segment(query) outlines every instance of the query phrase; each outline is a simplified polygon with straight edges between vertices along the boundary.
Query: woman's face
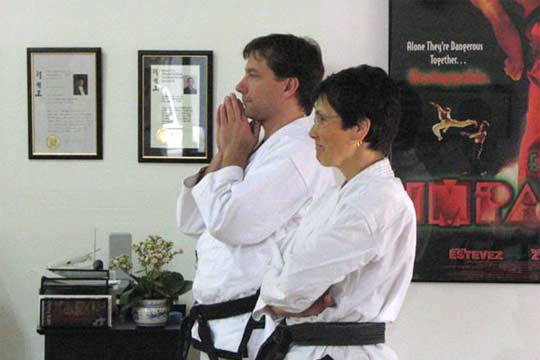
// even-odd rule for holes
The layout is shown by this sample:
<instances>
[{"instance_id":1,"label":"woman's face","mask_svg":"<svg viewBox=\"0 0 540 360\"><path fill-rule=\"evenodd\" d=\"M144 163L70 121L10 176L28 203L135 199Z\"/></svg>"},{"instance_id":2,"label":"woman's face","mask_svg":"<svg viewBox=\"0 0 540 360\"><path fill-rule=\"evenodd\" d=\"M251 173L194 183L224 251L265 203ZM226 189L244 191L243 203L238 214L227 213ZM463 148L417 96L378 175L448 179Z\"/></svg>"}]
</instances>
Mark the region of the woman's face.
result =
<instances>
[{"instance_id":1,"label":"woman's face","mask_svg":"<svg viewBox=\"0 0 540 360\"><path fill-rule=\"evenodd\" d=\"M310 135L314 140L316 144L316 156L319 162L324 166L332 166L342 168L357 156L358 145L357 132L357 126L347 129L342 129L342 120L324 97L318 99L315 105L315 123L310 131Z\"/></svg>"}]
</instances>

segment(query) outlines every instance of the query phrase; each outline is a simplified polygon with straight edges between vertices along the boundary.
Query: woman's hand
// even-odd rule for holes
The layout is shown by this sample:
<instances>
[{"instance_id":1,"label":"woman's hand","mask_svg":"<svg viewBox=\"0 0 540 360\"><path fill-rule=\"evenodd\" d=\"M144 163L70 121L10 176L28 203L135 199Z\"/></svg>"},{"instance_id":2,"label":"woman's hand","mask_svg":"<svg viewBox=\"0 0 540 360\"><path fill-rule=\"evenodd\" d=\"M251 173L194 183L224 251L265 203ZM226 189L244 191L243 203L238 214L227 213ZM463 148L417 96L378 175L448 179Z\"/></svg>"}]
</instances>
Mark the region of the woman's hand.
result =
<instances>
[{"instance_id":1,"label":"woman's hand","mask_svg":"<svg viewBox=\"0 0 540 360\"><path fill-rule=\"evenodd\" d=\"M319 298L307 309L299 313L294 313L288 312L280 308L273 306L268 306L275 315L285 317L303 317L316 316L323 312L327 308L337 306L329 290L328 290Z\"/></svg>"}]
</instances>

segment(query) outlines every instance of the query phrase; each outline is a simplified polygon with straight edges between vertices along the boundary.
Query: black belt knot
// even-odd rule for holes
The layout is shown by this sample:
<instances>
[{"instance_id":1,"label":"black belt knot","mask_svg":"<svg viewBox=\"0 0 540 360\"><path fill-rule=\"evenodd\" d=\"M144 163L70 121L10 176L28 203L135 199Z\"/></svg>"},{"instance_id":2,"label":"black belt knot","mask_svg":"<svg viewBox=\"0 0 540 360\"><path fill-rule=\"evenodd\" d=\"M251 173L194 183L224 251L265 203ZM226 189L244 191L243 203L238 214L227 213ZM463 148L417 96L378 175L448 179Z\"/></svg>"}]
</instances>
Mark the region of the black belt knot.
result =
<instances>
[{"instance_id":1,"label":"black belt knot","mask_svg":"<svg viewBox=\"0 0 540 360\"><path fill-rule=\"evenodd\" d=\"M284 359L289 350L291 343L292 345L293 339L289 327L282 321L276 328L269 339L265 341L258 354L256 359Z\"/></svg>"},{"instance_id":2,"label":"black belt knot","mask_svg":"<svg viewBox=\"0 0 540 360\"><path fill-rule=\"evenodd\" d=\"M256 304L259 294L259 290L254 294L247 297L214 304L195 304L191 309L189 314L182 324L182 333L181 346L183 350L184 358L186 358L189 351L190 344L192 343L191 330L195 323L198 322L198 335L201 340L199 350L206 352L210 360L217 360L220 355L221 351L215 348L211 330L208 321L233 317L247 313L251 313ZM236 356L241 357L247 354L247 343L253 329L261 328L261 325L251 318L246 327L240 348Z\"/></svg>"},{"instance_id":3,"label":"black belt knot","mask_svg":"<svg viewBox=\"0 0 540 360\"><path fill-rule=\"evenodd\" d=\"M282 323L280 323L271 335L274 341L278 343L289 343L289 345L292 341L292 337L290 332L289 327L288 327Z\"/></svg>"}]
</instances>

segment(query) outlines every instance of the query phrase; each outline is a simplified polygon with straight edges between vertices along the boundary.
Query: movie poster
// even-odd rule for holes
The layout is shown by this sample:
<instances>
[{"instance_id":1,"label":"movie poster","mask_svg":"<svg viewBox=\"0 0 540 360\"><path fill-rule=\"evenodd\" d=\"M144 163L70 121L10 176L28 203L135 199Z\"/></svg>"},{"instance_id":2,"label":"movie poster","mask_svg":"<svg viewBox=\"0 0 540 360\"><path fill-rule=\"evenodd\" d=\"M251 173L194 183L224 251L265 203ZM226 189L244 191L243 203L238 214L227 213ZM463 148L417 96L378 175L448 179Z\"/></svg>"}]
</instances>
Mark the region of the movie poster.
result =
<instances>
[{"instance_id":1,"label":"movie poster","mask_svg":"<svg viewBox=\"0 0 540 360\"><path fill-rule=\"evenodd\" d=\"M414 277L416 281L527 282L540 282L540 127L539 0L390 0L390 75L401 84L403 118L393 152L392 162L414 203L418 222L418 241Z\"/></svg>"}]
</instances>

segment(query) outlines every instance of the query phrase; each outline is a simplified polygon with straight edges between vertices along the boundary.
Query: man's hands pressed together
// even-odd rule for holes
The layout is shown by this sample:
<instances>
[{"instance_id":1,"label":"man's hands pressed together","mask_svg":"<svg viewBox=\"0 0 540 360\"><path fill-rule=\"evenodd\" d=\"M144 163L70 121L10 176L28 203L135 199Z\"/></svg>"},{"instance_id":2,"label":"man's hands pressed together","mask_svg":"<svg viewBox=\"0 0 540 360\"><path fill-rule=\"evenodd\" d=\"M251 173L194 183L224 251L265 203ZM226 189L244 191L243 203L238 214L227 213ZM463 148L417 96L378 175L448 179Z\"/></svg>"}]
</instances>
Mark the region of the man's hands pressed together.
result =
<instances>
[{"instance_id":1,"label":"man's hands pressed together","mask_svg":"<svg viewBox=\"0 0 540 360\"><path fill-rule=\"evenodd\" d=\"M214 157L212 161L206 169L205 174L215 171L227 166L236 165L245 168L248 158L257 145L260 132L260 123L255 121L249 122L245 114L243 105L239 99L233 94L225 97L223 104L220 104L217 111L217 142L218 152Z\"/></svg>"},{"instance_id":2,"label":"man's hands pressed together","mask_svg":"<svg viewBox=\"0 0 540 360\"><path fill-rule=\"evenodd\" d=\"M246 117L243 105L235 95L231 94L225 98L224 103L219 107L217 119L218 131L218 147L223 153L222 167L236 165L244 168L250 155L257 145L260 131L260 124L257 122L250 123Z\"/></svg>"}]
</instances>

